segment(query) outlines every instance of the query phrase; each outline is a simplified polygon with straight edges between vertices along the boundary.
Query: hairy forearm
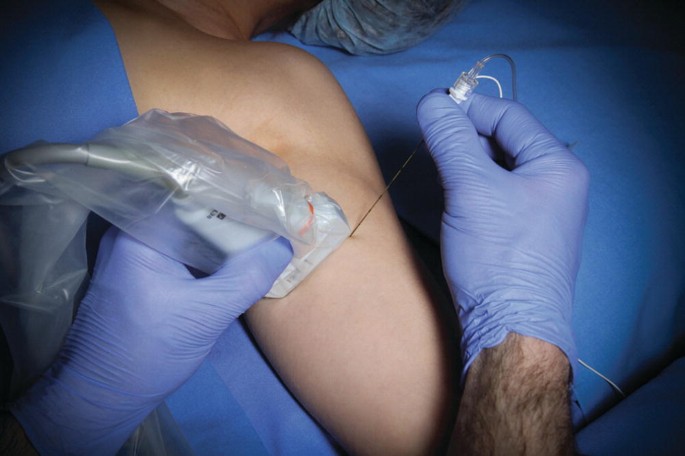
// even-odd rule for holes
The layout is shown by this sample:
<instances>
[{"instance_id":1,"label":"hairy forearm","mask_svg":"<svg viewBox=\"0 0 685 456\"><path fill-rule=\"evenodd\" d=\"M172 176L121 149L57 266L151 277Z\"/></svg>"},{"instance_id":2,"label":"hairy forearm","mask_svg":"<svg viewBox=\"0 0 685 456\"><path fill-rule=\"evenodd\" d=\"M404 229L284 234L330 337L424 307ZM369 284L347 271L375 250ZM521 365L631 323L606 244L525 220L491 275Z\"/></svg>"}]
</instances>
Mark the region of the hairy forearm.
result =
<instances>
[{"instance_id":1,"label":"hairy forearm","mask_svg":"<svg viewBox=\"0 0 685 456\"><path fill-rule=\"evenodd\" d=\"M569 381L570 367L567 359L557 347L535 338L510 334L501 345L483 351L474 362L467 375L465 387L451 444L451 454L468 455L514 455L531 454L560 455L573 454L573 441L569 402Z\"/></svg>"},{"instance_id":2,"label":"hairy forearm","mask_svg":"<svg viewBox=\"0 0 685 456\"><path fill-rule=\"evenodd\" d=\"M8 412L0 411L0 454L7 455L36 455L38 454L31 444L19 422L15 419L13 415Z\"/></svg>"}]
</instances>

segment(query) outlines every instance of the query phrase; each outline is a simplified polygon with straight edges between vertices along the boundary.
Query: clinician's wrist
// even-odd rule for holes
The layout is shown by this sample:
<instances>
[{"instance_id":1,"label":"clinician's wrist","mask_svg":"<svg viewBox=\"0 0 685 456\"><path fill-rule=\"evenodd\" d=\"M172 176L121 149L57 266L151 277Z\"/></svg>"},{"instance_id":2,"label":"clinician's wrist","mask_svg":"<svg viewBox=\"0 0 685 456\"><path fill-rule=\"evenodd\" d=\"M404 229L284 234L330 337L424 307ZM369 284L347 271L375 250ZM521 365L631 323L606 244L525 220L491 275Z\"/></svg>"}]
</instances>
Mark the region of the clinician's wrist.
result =
<instances>
[{"instance_id":1,"label":"clinician's wrist","mask_svg":"<svg viewBox=\"0 0 685 456\"><path fill-rule=\"evenodd\" d=\"M493 347L484 348L472 365L475 374L485 366L495 366L505 374L500 378L515 382L516 377L527 379L531 372L535 372L539 381L534 383L543 388L548 384L565 385L570 383L571 366L565 353L557 346L536 337L528 336L516 333L509 333L501 343Z\"/></svg>"},{"instance_id":2,"label":"clinician's wrist","mask_svg":"<svg viewBox=\"0 0 685 456\"><path fill-rule=\"evenodd\" d=\"M462 336L461 341L463 365L462 380L464 380L469 369L475 360L484 350L496 347L502 344L513 335L526 338L532 338L544 343L560 353L570 367L570 378L573 379L573 373L577 371L577 350L571 326L565 319L541 318L531 318L529 319L518 318L511 321L478 321L476 325L465 325L462 321Z\"/></svg>"}]
</instances>

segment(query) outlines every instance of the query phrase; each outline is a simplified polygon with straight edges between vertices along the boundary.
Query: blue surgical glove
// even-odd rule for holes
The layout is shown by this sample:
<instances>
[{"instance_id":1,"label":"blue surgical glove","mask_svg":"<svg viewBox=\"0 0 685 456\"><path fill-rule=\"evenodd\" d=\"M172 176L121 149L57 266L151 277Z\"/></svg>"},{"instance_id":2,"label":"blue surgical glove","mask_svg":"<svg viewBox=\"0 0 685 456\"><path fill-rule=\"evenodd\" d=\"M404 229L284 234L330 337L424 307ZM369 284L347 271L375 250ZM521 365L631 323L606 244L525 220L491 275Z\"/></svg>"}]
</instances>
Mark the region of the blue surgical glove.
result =
<instances>
[{"instance_id":1,"label":"blue surgical glove","mask_svg":"<svg viewBox=\"0 0 685 456\"><path fill-rule=\"evenodd\" d=\"M441 229L441 246L444 270L456 305L463 333L461 343L464 360L464 373L482 349L498 345L512 332L541 339L557 346L564 352L573 366L577 359L571 324L571 313L575 282L579 266L582 237L587 211L589 176L583 164L519 103L474 94L464 105L458 105L443 91L434 91L423 98L418 105L418 119L428 148L438 168L445 194L445 204ZM498 150L504 153L507 169L492 160Z\"/></svg>"},{"instance_id":2,"label":"blue surgical glove","mask_svg":"<svg viewBox=\"0 0 685 456\"><path fill-rule=\"evenodd\" d=\"M212 348L218 337L236 318L267 293L274 281L290 260L292 253L288 242L280 239L262 244L231 259L214 275L197 279L181 264L145 246L124 233L110 228L101 243L93 279L62 349L53 365L11 409L22 425L33 444L41 454L113 454L119 449L139 423L171 393L192 375Z\"/></svg>"}]
</instances>

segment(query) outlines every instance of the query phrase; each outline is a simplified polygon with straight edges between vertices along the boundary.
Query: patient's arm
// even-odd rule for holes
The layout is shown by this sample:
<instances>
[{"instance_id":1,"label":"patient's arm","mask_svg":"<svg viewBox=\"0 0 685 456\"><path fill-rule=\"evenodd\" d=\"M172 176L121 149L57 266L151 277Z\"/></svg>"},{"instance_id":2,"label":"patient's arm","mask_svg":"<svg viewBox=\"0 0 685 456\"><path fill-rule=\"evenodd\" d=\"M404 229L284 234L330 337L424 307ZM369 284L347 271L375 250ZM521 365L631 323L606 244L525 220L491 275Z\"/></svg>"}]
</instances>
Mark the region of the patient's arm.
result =
<instances>
[{"instance_id":1,"label":"patient's arm","mask_svg":"<svg viewBox=\"0 0 685 456\"><path fill-rule=\"evenodd\" d=\"M452 425L455 358L451 304L441 308L407 244L388 198L379 204L356 233L289 296L280 300L266 300L254 306L247 319L258 343L284 381L306 408L351 452L381 454L426 453L445 437ZM171 18L153 19L142 12L111 6L102 7L113 24L140 113L152 108L212 115L244 137L285 158L294 175L309 182L316 191L324 191L340 203L353 227L384 188L383 181L365 134L340 87L320 63L301 51L279 44L224 41L203 35Z\"/></svg>"}]
</instances>

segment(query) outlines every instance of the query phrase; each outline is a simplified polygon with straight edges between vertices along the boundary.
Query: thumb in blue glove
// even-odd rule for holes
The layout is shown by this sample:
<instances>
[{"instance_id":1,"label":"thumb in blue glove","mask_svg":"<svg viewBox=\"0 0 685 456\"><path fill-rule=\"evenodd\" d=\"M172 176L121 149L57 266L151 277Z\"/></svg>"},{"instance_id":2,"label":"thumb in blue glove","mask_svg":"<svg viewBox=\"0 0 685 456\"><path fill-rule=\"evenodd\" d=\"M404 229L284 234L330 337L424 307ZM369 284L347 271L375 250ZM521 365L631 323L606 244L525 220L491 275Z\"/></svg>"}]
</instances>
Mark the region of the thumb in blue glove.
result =
<instances>
[{"instance_id":1,"label":"thumb in blue glove","mask_svg":"<svg viewBox=\"0 0 685 456\"><path fill-rule=\"evenodd\" d=\"M438 168L445 194L445 203L441 231L441 246L444 270L457 308L462 331L461 345L464 358L464 374L482 349L497 346L512 332L541 339L557 346L566 354L572 366L577 360L571 325L571 311L576 277L579 266L583 230L586 218L589 176L583 164L518 103L474 94L464 105L457 105L444 91L425 95L418 105L418 119L428 148ZM493 161L493 140L504 153L511 169L505 169Z\"/></svg>"},{"instance_id":2,"label":"thumb in blue glove","mask_svg":"<svg viewBox=\"0 0 685 456\"><path fill-rule=\"evenodd\" d=\"M101 243L93 279L65 343L53 365L11 410L40 454L114 454L135 428L161 401L192 375L210 351L218 337L235 319L266 294L291 258L292 252L287 241L280 239L262 244L231 259L213 275L199 279L194 278L185 266L149 248L116 229L109 229Z\"/></svg>"}]
</instances>

